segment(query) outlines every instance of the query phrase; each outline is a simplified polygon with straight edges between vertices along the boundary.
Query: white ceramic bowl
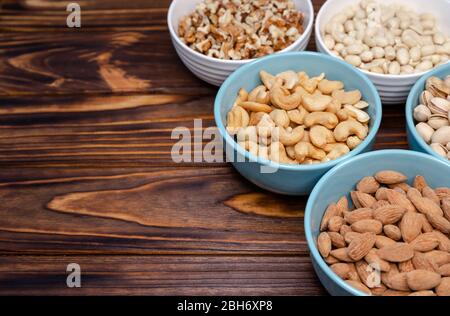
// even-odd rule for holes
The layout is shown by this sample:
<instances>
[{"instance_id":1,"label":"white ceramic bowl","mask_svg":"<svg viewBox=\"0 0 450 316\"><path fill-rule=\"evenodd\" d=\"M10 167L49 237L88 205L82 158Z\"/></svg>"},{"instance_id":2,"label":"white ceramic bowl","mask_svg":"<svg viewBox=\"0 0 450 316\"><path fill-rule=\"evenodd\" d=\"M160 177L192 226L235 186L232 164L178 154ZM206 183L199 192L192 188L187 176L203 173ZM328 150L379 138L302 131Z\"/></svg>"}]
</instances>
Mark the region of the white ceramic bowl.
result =
<instances>
[{"instance_id":1,"label":"white ceramic bowl","mask_svg":"<svg viewBox=\"0 0 450 316\"><path fill-rule=\"evenodd\" d=\"M209 57L193 50L182 42L178 35L178 29L179 21L184 17L190 14L195 10L196 4L203 0L173 0L168 12L168 26L173 44L179 56L188 69L198 77L203 80L213 85L220 86L228 77L234 71L241 66L254 60L254 59L234 61L232 60L225 60ZM304 33L292 44L280 52L292 52L305 50L310 38L313 29L314 11L311 0L293 0L297 9L301 11L305 14L304 27Z\"/></svg>"},{"instance_id":2,"label":"white ceramic bowl","mask_svg":"<svg viewBox=\"0 0 450 316\"><path fill-rule=\"evenodd\" d=\"M403 103L405 102L412 87L415 83L425 72L408 75L393 75L377 74L364 70L359 69L367 75L377 88L383 103L386 104ZM377 0L385 4L403 4L420 13L432 13L437 18L437 22L440 30L448 36L450 36L450 22L449 18L450 6L450 0L382 0ZM340 12L347 6L358 4L361 0L328 0L321 8L316 19L315 31L316 45L319 52L334 56L325 45L322 38L323 31L326 25L334 15Z\"/></svg>"}]
</instances>

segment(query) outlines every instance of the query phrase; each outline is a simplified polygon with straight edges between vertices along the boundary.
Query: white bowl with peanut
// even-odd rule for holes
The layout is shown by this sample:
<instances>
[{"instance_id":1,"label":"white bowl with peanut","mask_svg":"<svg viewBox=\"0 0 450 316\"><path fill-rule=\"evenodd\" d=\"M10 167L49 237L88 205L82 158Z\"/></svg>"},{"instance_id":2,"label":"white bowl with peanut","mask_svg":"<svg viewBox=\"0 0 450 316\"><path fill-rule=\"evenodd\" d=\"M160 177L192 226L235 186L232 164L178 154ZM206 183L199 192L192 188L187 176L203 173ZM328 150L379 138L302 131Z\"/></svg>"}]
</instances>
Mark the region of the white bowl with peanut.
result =
<instances>
[{"instance_id":1,"label":"white bowl with peanut","mask_svg":"<svg viewBox=\"0 0 450 316\"><path fill-rule=\"evenodd\" d=\"M241 5L236 6L233 1L203 0L173 0L168 13L168 27L175 50L187 68L199 78L213 85L220 86L231 73L241 66L261 57L275 53L301 51L306 49L313 29L314 11L310 0L266 0L262 1L246 0L240 0ZM257 2L263 4L261 8L256 7Z\"/></svg>"},{"instance_id":2,"label":"white bowl with peanut","mask_svg":"<svg viewBox=\"0 0 450 316\"><path fill-rule=\"evenodd\" d=\"M433 0L427 1L415 0L391 0L387 1L375 0L328 0L318 13L315 31L317 48L320 52L340 58L355 66L365 73L376 86L384 104L402 103L406 100L411 88L418 79L427 72L436 67L447 62L450 57L450 24L448 18L450 7L450 1Z\"/></svg>"}]
</instances>

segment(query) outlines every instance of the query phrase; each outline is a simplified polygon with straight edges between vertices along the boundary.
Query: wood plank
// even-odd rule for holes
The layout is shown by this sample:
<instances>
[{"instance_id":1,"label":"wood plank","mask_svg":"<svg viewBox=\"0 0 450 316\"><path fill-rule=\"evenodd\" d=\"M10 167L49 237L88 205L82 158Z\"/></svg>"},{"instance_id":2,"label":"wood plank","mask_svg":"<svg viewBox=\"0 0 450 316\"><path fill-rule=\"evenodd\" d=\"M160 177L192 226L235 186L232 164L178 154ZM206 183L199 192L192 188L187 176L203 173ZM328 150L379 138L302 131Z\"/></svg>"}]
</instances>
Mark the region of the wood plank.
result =
<instances>
[{"instance_id":1,"label":"wood plank","mask_svg":"<svg viewBox=\"0 0 450 316\"><path fill-rule=\"evenodd\" d=\"M294 256L283 257L211 256L50 256L22 256L19 261L16 257L4 256L0 258L0 283L7 286L0 286L0 295L72 295L259 295L321 295L325 294L312 270L309 258ZM66 288L66 268L69 263L78 263L81 268L81 288Z\"/></svg>"}]
</instances>

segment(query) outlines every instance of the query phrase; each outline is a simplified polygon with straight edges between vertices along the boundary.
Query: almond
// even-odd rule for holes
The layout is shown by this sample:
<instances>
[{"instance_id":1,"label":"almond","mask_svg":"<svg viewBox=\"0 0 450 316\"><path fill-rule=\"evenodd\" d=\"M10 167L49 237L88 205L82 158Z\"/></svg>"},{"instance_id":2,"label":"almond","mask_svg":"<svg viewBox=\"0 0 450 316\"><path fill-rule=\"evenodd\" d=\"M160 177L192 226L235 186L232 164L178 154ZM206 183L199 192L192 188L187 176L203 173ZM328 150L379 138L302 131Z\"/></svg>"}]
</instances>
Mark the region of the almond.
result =
<instances>
[{"instance_id":1,"label":"almond","mask_svg":"<svg viewBox=\"0 0 450 316\"><path fill-rule=\"evenodd\" d=\"M441 281L441 277L438 273L425 270L414 270L406 274L407 284L411 290L418 291L429 290L439 285Z\"/></svg>"},{"instance_id":2,"label":"almond","mask_svg":"<svg viewBox=\"0 0 450 316\"><path fill-rule=\"evenodd\" d=\"M450 277L446 277L442 278L441 282L436 288L436 294L439 296L450 296Z\"/></svg>"},{"instance_id":3,"label":"almond","mask_svg":"<svg viewBox=\"0 0 450 316\"><path fill-rule=\"evenodd\" d=\"M362 260L360 259L364 258L373 247L375 243L376 238L375 234L371 233L365 233L358 237L353 239L350 243L348 247L348 256L354 260L355 261Z\"/></svg>"},{"instance_id":4,"label":"almond","mask_svg":"<svg viewBox=\"0 0 450 316\"><path fill-rule=\"evenodd\" d=\"M371 208L373 204L375 204L377 201L374 197L369 194L357 191L356 190L355 195L358 200L360 205L364 208Z\"/></svg>"},{"instance_id":5,"label":"almond","mask_svg":"<svg viewBox=\"0 0 450 316\"><path fill-rule=\"evenodd\" d=\"M320 231L323 231L327 229L329 220L333 217L338 215L338 210L335 203L331 203L328 207L323 216L320 227Z\"/></svg>"},{"instance_id":6,"label":"almond","mask_svg":"<svg viewBox=\"0 0 450 316\"><path fill-rule=\"evenodd\" d=\"M334 232L339 232L341 227L345 222L343 218L339 216L334 216L330 218L328 222L328 230Z\"/></svg>"},{"instance_id":7,"label":"almond","mask_svg":"<svg viewBox=\"0 0 450 316\"><path fill-rule=\"evenodd\" d=\"M410 200L418 211L426 215L429 213L432 213L436 215L443 216L443 212L438 205L431 200L427 198L422 197L420 193L417 189L413 188L412 187L409 191L408 189L407 195Z\"/></svg>"},{"instance_id":8,"label":"almond","mask_svg":"<svg viewBox=\"0 0 450 316\"><path fill-rule=\"evenodd\" d=\"M382 207L378 208L373 211L373 218L383 223L383 225L393 224L399 221L403 216L403 215L406 211L404 208L398 205L389 205Z\"/></svg>"},{"instance_id":9,"label":"almond","mask_svg":"<svg viewBox=\"0 0 450 316\"><path fill-rule=\"evenodd\" d=\"M383 229L384 234L389 238L395 241L399 241L402 238L400 229L397 226L393 225L385 225Z\"/></svg>"},{"instance_id":10,"label":"almond","mask_svg":"<svg viewBox=\"0 0 450 316\"><path fill-rule=\"evenodd\" d=\"M341 248L333 250L330 253L331 255L340 261L345 262L353 262L353 258L352 260L348 255L347 250L347 248Z\"/></svg>"},{"instance_id":11,"label":"almond","mask_svg":"<svg viewBox=\"0 0 450 316\"><path fill-rule=\"evenodd\" d=\"M438 271L438 267L426 254L418 252L417 253L416 251L414 256L411 260L416 270L417 269L426 270L434 272Z\"/></svg>"},{"instance_id":12,"label":"almond","mask_svg":"<svg viewBox=\"0 0 450 316\"><path fill-rule=\"evenodd\" d=\"M384 187L380 187L375 194L375 197L378 201L383 200L388 200L387 196L387 192L389 189Z\"/></svg>"},{"instance_id":13,"label":"almond","mask_svg":"<svg viewBox=\"0 0 450 316\"><path fill-rule=\"evenodd\" d=\"M331 269L341 278L345 280L346 280L349 274L350 270L350 268L348 264L346 263L337 263L332 265L331 264Z\"/></svg>"},{"instance_id":14,"label":"almond","mask_svg":"<svg viewBox=\"0 0 450 316\"><path fill-rule=\"evenodd\" d=\"M371 291L365 285L360 282L355 281L351 280L346 280L347 283L354 288L368 295L371 295Z\"/></svg>"},{"instance_id":15,"label":"almond","mask_svg":"<svg viewBox=\"0 0 450 316\"><path fill-rule=\"evenodd\" d=\"M407 211L413 212L417 212L414 206L410 200L403 194L389 188L386 192L387 200L388 198L389 203L394 205L398 205L402 207Z\"/></svg>"},{"instance_id":16,"label":"almond","mask_svg":"<svg viewBox=\"0 0 450 316\"><path fill-rule=\"evenodd\" d=\"M345 236L348 232L352 232L352 230L350 226L346 225L342 225L339 232L344 238Z\"/></svg>"},{"instance_id":17,"label":"almond","mask_svg":"<svg viewBox=\"0 0 450 316\"><path fill-rule=\"evenodd\" d=\"M409 260L414 256L414 252L411 246L405 243L396 243L396 244L384 247L380 249L379 249L377 253L380 258L386 260L390 262L401 262Z\"/></svg>"},{"instance_id":18,"label":"almond","mask_svg":"<svg viewBox=\"0 0 450 316\"><path fill-rule=\"evenodd\" d=\"M358 221L365 219L372 219L373 217L373 210L370 208L360 208L353 211L346 213L344 217L345 221L350 225Z\"/></svg>"},{"instance_id":19,"label":"almond","mask_svg":"<svg viewBox=\"0 0 450 316\"><path fill-rule=\"evenodd\" d=\"M436 296L436 295L433 291L429 290L425 291L418 291L414 292L408 296Z\"/></svg>"},{"instance_id":20,"label":"almond","mask_svg":"<svg viewBox=\"0 0 450 316\"><path fill-rule=\"evenodd\" d=\"M380 285L371 289L372 295L377 296L382 296L385 292L387 289L387 287L383 284L381 283Z\"/></svg>"},{"instance_id":21,"label":"almond","mask_svg":"<svg viewBox=\"0 0 450 316\"><path fill-rule=\"evenodd\" d=\"M377 235L376 238L376 243L375 241L376 248L380 249L387 246L393 245L397 244L395 243L397 242L385 236L379 235Z\"/></svg>"},{"instance_id":22,"label":"almond","mask_svg":"<svg viewBox=\"0 0 450 316\"><path fill-rule=\"evenodd\" d=\"M358 209L358 208L362 208L362 206L359 201L358 197L356 193L358 191L351 191L350 194L351 199L354 207Z\"/></svg>"},{"instance_id":23,"label":"almond","mask_svg":"<svg viewBox=\"0 0 450 316\"><path fill-rule=\"evenodd\" d=\"M389 281L391 277L399 273L400 273L398 269L397 264L391 263L389 263L390 267L389 271L381 273L381 279L382 283L389 287L390 282Z\"/></svg>"},{"instance_id":24,"label":"almond","mask_svg":"<svg viewBox=\"0 0 450 316\"><path fill-rule=\"evenodd\" d=\"M389 284L387 284L388 287L395 290L404 291L408 291L410 290L408 286L406 277L407 273L397 273L399 274L392 275L389 279Z\"/></svg>"},{"instance_id":25,"label":"almond","mask_svg":"<svg viewBox=\"0 0 450 316\"><path fill-rule=\"evenodd\" d=\"M397 190L398 188L398 192L402 192L406 193L409 190L410 186L406 183L402 182L404 183L400 183L388 185L389 188L392 189Z\"/></svg>"},{"instance_id":26,"label":"almond","mask_svg":"<svg viewBox=\"0 0 450 316\"><path fill-rule=\"evenodd\" d=\"M422 223L422 232L426 233L433 232L434 230L433 226L431 225L425 215L421 213L418 214L421 219Z\"/></svg>"},{"instance_id":27,"label":"almond","mask_svg":"<svg viewBox=\"0 0 450 316\"><path fill-rule=\"evenodd\" d=\"M382 231L382 223L379 221L371 219L364 219L366 220L362 220L358 221L351 225L352 230L360 233L371 232L375 234L380 234Z\"/></svg>"},{"instance_id":28,"label":"almond","mask_svg":"<svg viewBox=\"0 0 450 316\"><path fill-rule=\"evenodd\" d=\"M420 235L413 240L410 244L412 246L415 251L426 252L430 251L434 249L439 245L439 241L435 234L432 232L430 233L425 233Z\"/></svg>"},{"instance_id":29,"label":"almond","mask_svg":"<svg viewBox=\"0 0 450 316\"><path fill-rule=\"evenodd\" d=\"M356 270L355 264L353 263L348 263L350 271L349 270L348 279L351 280L360 282L361 281L358 274Z\"/></svg>"},{"instance_id":30,"label":"almond","mask_svg":"<svg viewBox=\"0 0 450 316\"><path fill-rule=\"evenodd\" d=\"M429 199L439 206L440 204L440 200L439 198L433 189L428 186L427 186L423 188L422 192L422 196Z\"/></svg>"},{"instance_id":31,"label":"almond","mask_svg":"<svg viewBox=\"0 0 450 316\"><path fill-rule=\"evenodd\" d=\"M358 238L363 234L355 232L351 231L352 232L348 232L345 236L344 239L347 244L349 244L356 238Z\"/></svg>"},{"instance_id":32,"label":"almond","mask_svg":"<svg viewBox=\"0 0 450 316\"><path fill-rule=\"evenodd\" d=\"M438 250L432 250L434 251L427 252L426 255L429 259L433 261L436 265L440 266L445 264L450 263L450 253Z\"/></svg>"},{"instance_id":33,"label":"almond","mask_svg":"<svg viewBox=\"0 0 450 316\"><path fill-rule=\"evenodd\" d=\"M409 272L415 270L415 268L412 262L412 260L408 260L403 262L398 263L399 268L400 272Z\"/></svg>"},{"instance_id":34,"label":"almond","mask_svg":"<svg viewBox=\"0 0 450 316\"><path fill-rule=\"evenodd\" d=\"M391 205L387 200L381 200L377 201L377 202L373 204L371 208L374 209L375 209L386 206Z\"/></svg>"},{"instance_id":35,"label":"almond","mask_svg":"<svg viewBox=\"0 0 450 316\"><path fill-rule=\"evenodd\" d=\"M447 219L442 216L437 215L433 213L428 213L426 216L431 225L439 231L445 234L450 234L450 223Z\"/></svg>"},{"instance_id":36,"label":"almond","mask_svg":"<svg viewBox=\"0 0 450 316\"><path fill-rule=\"evenodd\" d=\"M349 205L348 200L346 196L344 196L340 198L336 204L336 206L338 210L338 214L339 216L343 216L344 212L348 212L349 210Z\"/></svg>"},{"instance_id":37,"label":"almond","mask_svg":"<svg viewBox=\"0 0 450 316\"><path fill-rule=\"evenodd\" d=\"M377 192L377 191L380 187L380 185L376 180L374 177L368 176L366 177L365 177L358 183L356 187L358 191L369 194L373 194Z\"/></svg>"},{"instance_id":38,"label":"almond","mask_svg":"<svg viewBox=\"0 0 450 316\"><path fill-rule=\"evenodd\" d=\"M328 234L329 233L323 232L319 234L317 241L317 246L320 253L322 257L326 258L329 255L332 248L331 240Z\"/></svg>"},{"instance_id":39,"label":"almond","mask_svg":"<svg viewBox=\"0 0 450 316\"><path fill-rule=\"evenodd\" d=\"M402 173L390 170L386 170L376 173L375 178L379 183L386 184L394 184L404 182L407 180L407 177L403 174Z\"/></svg>"},{"instance_id":40,"label":"almond","mask_svg":"<svg viewBox=\"0 0 450 316\"><path fill-rule=\"evenodd\" d=\"M450 220L450 197L449 197L442 199L442 209L444 213L445 218L448 220Z\"/></svg>"},{"instance_id":41,"label":"almond","mask_svg":"<svg viewBox=\"0 0 450 316\"><path fill-rule=\"evenodd\" d=\"M373 269L369 266L367 262L363 261L359 261L355 263L355 267L359 277L360 281L369 288L374 287L374 286L371 282L371 274Z\"/></svg>"},{"instance_id":42,"label":"almond","mask_svg":"<svg viewBox=\"0 0 450 316\"><path fill-rule=\"evenodd\" d=\"M440 276L449 277L450 275L450 262L449 264L445 264L439 267L438 270L438 272L442 275Z\"/></svg>"},{"instance_id":43,"label":"almond","mask_svg":"<svg viewBox=\"0 0 450 316\"><path fill-rule=\"evenodd\" d=\"M442 232L435 230L434 233L436 237L439 241L438 250L449 252L450 252L450 239L445 235Z\"/></svg>"},{"instance_id":44,"label":"almond","mask_svg":"<svg viewBox=\"0 0 450 316\"><path fill-rule=\"evenodd\" d=\"M383 272L388 272L390 269L390 263L380 258L379 257L376 252L376 249L371 249L367 255L364 258L366 262L374 266L380 267L379 268L379 270Z\"/></svg>"},{"instance_id":45,"label":"almond","mask_svg":"<svg viewBox=\"0 0 450 316\"><path fill-rule=\"evenodd\" d=\"M417 176L416 176L413 182L413 187L417 189L420 192L422 192L422 189L428 185L424 177L420 175L419 175Z\"/></svg>"},{"instance_id":46,"label":"almond","mask_svg":"<svg viewBox=\"0 0 450 316\"><path fill-rule=\"evenodd\" d=\"M438 188L435 188L435 192L441 200L445 198L450 197L450 188L448 187L442 187Z\"/></svg>"},{"instance_id":47,"label":"almond","mask_svg":"<svg viewBox=\"0 0 450 316\"><path fill-rule=\"evenodd\" d=\"M332 245L336 248L341 248L346 247L346 243L343 236L336 232L328 232L328 234L331 240Z\"/></svg>"},{"instance_id":48,"label":"almond","mask_svg":"<svg viewBox=\"0 0 450 316\"><path fill-rule=\"evenodd\" d=\"M324 258L324 261L329 265L336 264L334 263L339 263L340 261L336 258L331 255L327 256L329 257Z\"/></svg>"},{"instance_id":49,"label":"almond","mask_svg":"<svg viewBox=\"0 0 450 316\"><path fill-rule=\"evenodd\" d=\"M406 242L410 242L416 238L421 232L422 226L422 221L418 214L413 212L408 212L406 213L405 213L401 221L400 222L399 227L401 231L403 239Z\"/></svg>"}]
</instances>

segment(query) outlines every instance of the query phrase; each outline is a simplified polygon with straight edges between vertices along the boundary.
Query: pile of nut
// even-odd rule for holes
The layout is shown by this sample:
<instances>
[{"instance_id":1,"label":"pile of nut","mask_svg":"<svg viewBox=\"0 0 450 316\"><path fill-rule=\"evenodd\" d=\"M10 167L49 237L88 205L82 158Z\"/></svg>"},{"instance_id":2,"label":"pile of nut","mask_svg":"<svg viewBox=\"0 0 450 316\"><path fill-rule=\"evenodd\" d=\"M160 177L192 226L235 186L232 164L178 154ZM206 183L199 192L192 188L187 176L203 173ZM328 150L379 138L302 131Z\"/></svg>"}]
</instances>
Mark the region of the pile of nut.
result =
<instances>
[{"instance_id":1,"label":"pile of nut","mask_svg":"<svg viewBox=\"0 0 450 316\"><path fill-rule=\"evenodd\" d=\"M381 74L402 75L424 72L448 61L450 56L450 39L438 29L435 16L427 13L419 14L406 7L393 4L382 4L373 0L363 0L357 5L348 7L340 13L335 15L326 25L322 35L326 47L335 55L355 66L368 71Z\"/></svg>"},{"instance_id":2,"label":"pile of nut","mask_svg":"<svg viewBox=\"0 0 450 316\"><path fill-rule=\"evenodd\" d=\"M385 170L364 178L356 186L356 190L349 193L354 206L349 208L349 203L345 195L336 203L330 204L322 219L317 244L319 252L335 273L353 287L370 295L450 296L450 187L430 188L423 176L417 176L411 186L406 183L407 177L400 172Z\"/></svg>"},{"instance_id":3,"label":"pile of nut","mask_svg":"<svg viewBox=\"0 0 450 316\"><path fill-rule=\"evenodd\" d=\"M433 150L441 156L450 160L450 76L448 76L443 80L436 77L430 77L426 82L426 86L420 97L421 104L414 109L414 119L419 122L416 126L416 130L426 143L428 143Z\"/></svg>"},{"instance_id":4,"label":"pile of nut","mask_svg":"<svg viewBox=\"0 0 450 316\"><path fill-rule=\"evenodd\" d=\"M364 109L370 105L363 101L360 90L345 91L343 82L327 80L323 73L319 76L310 78L305 72L285 71L275 76L261 70L260 77L263 84L248 92L241 88L235 102L227 117L227 130L229 134L237 137L238 144L255 155L266 159L285 164L312 164L330 161L339 158L355 148L368 136L370 117Z\"/></svg>"},{"instance_id":5,"label":"pile of nut","mask_svg":"<svg viewBox=\"0 0 450 316\"><path fill-rule=\"evenodd\" d=\"M227 60L238 60L251 59L267 55L284 49L297 40L303 32L304 14L296 9L294 3L290 0L206 0L197 5L195 12L183 19L179 24L178 33L183 42L196 51L211 57Z\"/></svg>"}]
</instances>

